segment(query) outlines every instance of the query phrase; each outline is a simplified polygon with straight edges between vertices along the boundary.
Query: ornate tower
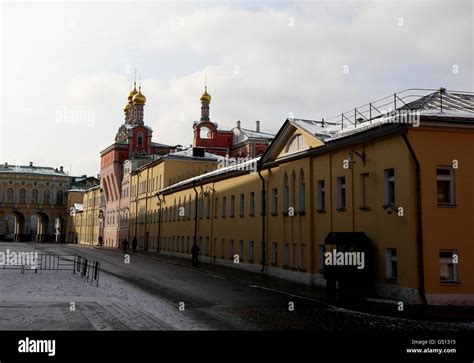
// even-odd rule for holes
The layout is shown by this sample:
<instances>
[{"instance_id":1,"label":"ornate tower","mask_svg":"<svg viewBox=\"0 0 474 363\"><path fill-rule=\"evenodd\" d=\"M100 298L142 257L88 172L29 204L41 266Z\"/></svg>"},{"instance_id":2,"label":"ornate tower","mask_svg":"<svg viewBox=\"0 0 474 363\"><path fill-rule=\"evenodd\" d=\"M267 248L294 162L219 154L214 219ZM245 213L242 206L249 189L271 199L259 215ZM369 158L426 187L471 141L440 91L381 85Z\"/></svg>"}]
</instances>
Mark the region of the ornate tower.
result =
<instances>
[{"instance_id":1,"label":"ornate tower","mask_svg":"<svg viewBox=\"0 0 474 363\"><path fill-rule=\"evenodd\" d=\"M205 89L205 90L200 99L201 101L201 116L200 121L210 121L209 113L211 97L207 92L207 86L206 84Z\"/></svg>"},{"instance_id":2,"label":"ornate tower","mask_svg":"<svg viewBox=\"0 0 474 363\"><path fill-rule=\"evenodd\" d=\"M139 125L143 126L144 124L144 106L146 101L146 97L141 93L141 87L140 85L138 92L133 96L132 100L133 118L133 122L132 120L133 125Z\"/></svg>"}]
</instances>

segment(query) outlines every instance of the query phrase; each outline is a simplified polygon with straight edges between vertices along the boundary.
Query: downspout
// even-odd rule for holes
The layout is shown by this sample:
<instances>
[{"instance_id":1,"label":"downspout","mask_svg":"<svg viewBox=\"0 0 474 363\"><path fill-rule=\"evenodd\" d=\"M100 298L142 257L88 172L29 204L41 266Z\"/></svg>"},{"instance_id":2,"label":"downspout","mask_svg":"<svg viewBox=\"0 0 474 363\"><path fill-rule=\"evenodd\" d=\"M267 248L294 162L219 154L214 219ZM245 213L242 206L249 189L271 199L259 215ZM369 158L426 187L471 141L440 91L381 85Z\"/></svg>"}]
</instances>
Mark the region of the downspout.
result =
<instances>
[{"instance_id":1,"label":"downspout","mask_svg":"<svg viewBox=\"0 0 474 363\"><path fill-rule=\"evenodd\" d=\"M135 200L135 223L134 238L136 238L137 234L138 217L138 199L140 187L140 173L137 173L137 185Z\"/></svg>"},{"instance_id":2,"label":"downspout","mask_svg":"<svg viewBox=\"0 0 474 363\"><path fill-rule=\"evenodd\" d=\"M195 192L195 210L194 217L195 221L194 236L194 241L193 245L196 245L197 243L197 239L198 221L198 192L195 186L195 183L193 183L193 188Z\"/></svg>"},{"instance_id":3,"label":"downspout","mask_svg":"<svg viewBox=\"0 0 474 363\"><path fill-rule=\"evenodd\" d=\"M418 258L419 293L423 305L427 305L427 301L425 293L424 265L423 252L423 241L422 218L421 191L421 174L420 165L419 161L409 140L407 136L407 129L402 127L402 132L401 134L405 143L416 166L416 197L417 219L417 236Z\"/></svg>"},{"instance_id":4,"label":"downspout","mask_svg":"<svg viewBox=\"0 0 474 363\"><path fill-rule=\"evenodd\" d=\"M262 182L262 187L261 194L262 202L261 200L262 206L262 228L261 232L262 246L262 261L261 274L263 274L265 270L266 262L266 236L265 231L266 209L266 195L265 180L262 175L261 172L261 168L257 166L259 170L258 171L259 176Z\"/></svg>"},{"instance_id":5,"label":"downspout","mask_svg":"<svg viewBox=\"0 0 474 363\"><path fill-rule=\"evenodd\" d=\"M160 248L161 232L162 214L162 206L163 202L160 196L159 191L156 195L159 201L158 203L159 205L159 212L158 229L158 233L157 250L158 255L160 252Z\"/></svg>"}]
</instances>

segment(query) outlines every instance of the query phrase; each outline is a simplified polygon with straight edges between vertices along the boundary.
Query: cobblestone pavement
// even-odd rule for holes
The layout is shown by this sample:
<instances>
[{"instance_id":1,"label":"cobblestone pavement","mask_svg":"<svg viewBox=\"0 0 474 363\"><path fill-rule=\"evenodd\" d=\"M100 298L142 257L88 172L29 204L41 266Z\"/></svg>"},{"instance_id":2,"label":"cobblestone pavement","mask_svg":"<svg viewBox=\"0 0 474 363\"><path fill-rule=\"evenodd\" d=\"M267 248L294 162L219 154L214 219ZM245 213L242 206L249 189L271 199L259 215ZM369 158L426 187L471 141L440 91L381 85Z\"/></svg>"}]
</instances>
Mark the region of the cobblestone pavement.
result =
<instances>
[{"instance_id":1,"label":"cobblestone pavement","mask_svg":"<svg viewBox=\"0 0 474 363\"><path fill-rule=\"evenodd\" d=\"M76 254L101 261L102 273L99 287L89 285L79 277L71 274L55 275L51 273L36 274L0 271L0 329L121 330L188 330L192 329L205 330L295 330L308 329L325 332L342 331L360 332L451 331L474 331L474 322L437 322L390 317L358 312L329 305L317 297L318 291L309 297L305 290L298 285L267 278L259 281L259 277L236 271L227 274L215 267L212 271L204 266L197 269L181 265L174 259L161 260L142 254L132 254L130 263L125 263L123 253L75 245L58 245L14 244L18 248L36 249L45 253ZM75 312L69 311L69 305L72 300L76 306ZM290 303L294 304L294 312L288 309ZM2 243L0 249L7 247Z\"/></svg>"}]
</instances>

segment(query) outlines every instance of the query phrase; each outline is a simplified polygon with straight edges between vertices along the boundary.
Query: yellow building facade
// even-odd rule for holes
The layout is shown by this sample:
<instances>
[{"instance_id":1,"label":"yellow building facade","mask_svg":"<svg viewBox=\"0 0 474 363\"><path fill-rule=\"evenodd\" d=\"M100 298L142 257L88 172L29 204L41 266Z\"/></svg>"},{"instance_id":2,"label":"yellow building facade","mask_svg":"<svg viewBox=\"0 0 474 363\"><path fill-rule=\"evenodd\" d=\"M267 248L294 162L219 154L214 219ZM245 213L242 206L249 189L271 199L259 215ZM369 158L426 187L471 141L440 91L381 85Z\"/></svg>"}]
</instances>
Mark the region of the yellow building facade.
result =
<instances>
[{"instance_id":1,"label":"yellow building facade","mask_svg":"<svg viewBox=\"0 0 474 363\"><path fill-rule=\"evenodd\" d=\"M132 187L138 192L132 199L131 239L135 235L140 242L151 238L151 243L141 243L149 250L182 256L188 256L194 241L199 245L201 258L206 261L264 273L309 284L324 285L325 254L332 249L327 242L330 235L349 236L362 232L370 242L372 252L366 263L372 267L377 295L413 303L474 305L474 273L471 261L474 257L473 235L469 232L474 218L468 209L474 202L472 187L474 178L473 160L474 130L470 120L459 114L421 115L419 125L381 122L376 126L354 128L334 133L334 128L320 121L287 120L266 152L258 161L258 170L254 166L255 160L233 167L221 168L177 182L170 180L157 186L153 181L157 175L163 175L165 163L146 165L132 175Z\"/></svg>"},{"instance_id":2,"label":"yellow building facade","mask_svg":"<svg viewBox=\"0 0 474 363\"><path fill-rule=\"evenodd\" d=\"M68 196L69 214L67 224L67 242L72 243L76 243L92 245L99 245L99 237L103 235L103 227L102 194L101 186L95 186L86 190L74 190L68 192Z\"/></svg>"}]
</instances>

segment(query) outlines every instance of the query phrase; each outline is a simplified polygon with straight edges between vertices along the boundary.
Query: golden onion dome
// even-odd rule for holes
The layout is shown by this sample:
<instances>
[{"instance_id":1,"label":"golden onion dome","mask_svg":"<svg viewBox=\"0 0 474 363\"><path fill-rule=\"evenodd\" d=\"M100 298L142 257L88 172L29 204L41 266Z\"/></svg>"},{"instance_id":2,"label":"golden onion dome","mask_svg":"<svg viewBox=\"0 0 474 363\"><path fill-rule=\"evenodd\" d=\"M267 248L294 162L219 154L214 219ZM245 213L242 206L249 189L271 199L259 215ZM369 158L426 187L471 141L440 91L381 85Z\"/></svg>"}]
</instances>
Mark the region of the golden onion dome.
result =
<instances>
[{"instance_id":1,"label":"golden onion dome","mask_svg":"<svg viewBox=\"0 0 474 363\"><path fill-rule=\"evenodd\" d=\"M124 107L124 112L128 112L128 111L130 108L130 103L127 103Z\"/></svg>"},{"instance_id":2,"label":"golden onion dome","mask_svg":"<svg viewBox=\"0 0 474 363\"><path fill-rule=\"evenodd\" d=\"M134 84L134 87L132 91L131 90L128 96L129 103L130 102L131 102L133 98L137 93L138 95L138 92L136 88L136 84Z\"/></svg>"},{"instance_id":3,"label":"golden onion dome","mask_svg":"<svg viewBox=\"0 0 474 363\"><path fill-rule=\"evenodd\" d=\"M140 86L138 93L133 96L132 101L135 105L136 104L144 105L146 101L146 97L141 93L141 88Z\"/></svg>"},{"instance_id":4,"label":"golden onion dome","mask_svg":"<svg viewBox=\"0 0 474 363\"><path fill-rule=\"evenodd\" d=\"M210 96L207 92L207 86L205 87L205 91L202 95L200 99L202 103L203 102L208 102L208 104L211 100L211 94Z\"/></svg>"}]
</instances>

